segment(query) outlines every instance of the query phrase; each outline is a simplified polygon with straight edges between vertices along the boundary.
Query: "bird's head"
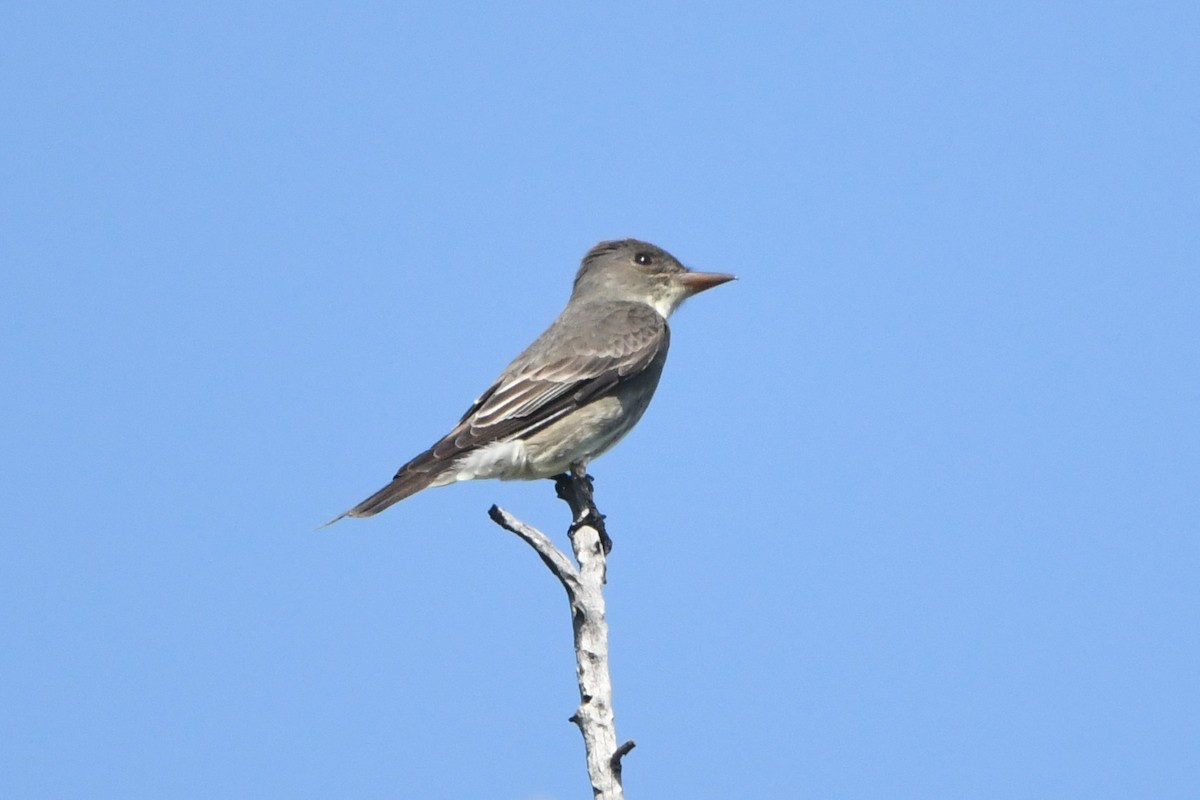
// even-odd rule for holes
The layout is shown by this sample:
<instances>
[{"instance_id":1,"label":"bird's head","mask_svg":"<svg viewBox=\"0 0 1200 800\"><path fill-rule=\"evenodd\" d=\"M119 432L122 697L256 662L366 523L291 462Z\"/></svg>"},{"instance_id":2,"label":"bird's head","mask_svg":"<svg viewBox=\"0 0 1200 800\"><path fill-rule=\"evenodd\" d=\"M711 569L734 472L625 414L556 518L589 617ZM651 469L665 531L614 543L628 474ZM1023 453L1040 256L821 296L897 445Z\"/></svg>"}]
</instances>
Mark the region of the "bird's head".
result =
<instances>
[{"instance_id":1,"label":"bird's head","mask_svg":"<svg viewBox=\"0 0 1200 800\"><path fill-rule=\"evenodd\" d=\"M734 275L691 271L668 252L652 244L632 239L601 242L593 247L583 259L575 280L572 299L593 299L641 302L652 306L664 317L669 316L687 297L734 279Z\"/></svg>"}]
</instances>

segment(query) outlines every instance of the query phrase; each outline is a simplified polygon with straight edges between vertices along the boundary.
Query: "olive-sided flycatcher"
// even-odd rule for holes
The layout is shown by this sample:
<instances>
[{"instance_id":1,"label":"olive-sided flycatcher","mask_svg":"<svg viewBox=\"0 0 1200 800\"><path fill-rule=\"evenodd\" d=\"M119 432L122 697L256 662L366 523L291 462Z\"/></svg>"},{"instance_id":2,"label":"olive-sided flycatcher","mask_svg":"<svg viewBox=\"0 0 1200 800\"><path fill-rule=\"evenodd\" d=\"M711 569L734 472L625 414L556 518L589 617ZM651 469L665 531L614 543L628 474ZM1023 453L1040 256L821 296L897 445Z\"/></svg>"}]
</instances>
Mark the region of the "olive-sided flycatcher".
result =
<instances>
[{"instance_id":1,"label":"olive-sided flycatcher","mask_svg":"<svg viewBox=\"0 0 1200 800\"><path fill-rule=\"evenodd\" d=\"M607 451L639 421L652 398L666 359L670 336L666 318L688 297L732 279L731 275L690 271L666 251L648 243L629 239L599 243L586 254L576 275L570 300L556 320L498 376L445 437L400 468L391 483L339 517L369 517L424 489L477 478L534 479L554 477Z\"/></svg>"}]
</instances>

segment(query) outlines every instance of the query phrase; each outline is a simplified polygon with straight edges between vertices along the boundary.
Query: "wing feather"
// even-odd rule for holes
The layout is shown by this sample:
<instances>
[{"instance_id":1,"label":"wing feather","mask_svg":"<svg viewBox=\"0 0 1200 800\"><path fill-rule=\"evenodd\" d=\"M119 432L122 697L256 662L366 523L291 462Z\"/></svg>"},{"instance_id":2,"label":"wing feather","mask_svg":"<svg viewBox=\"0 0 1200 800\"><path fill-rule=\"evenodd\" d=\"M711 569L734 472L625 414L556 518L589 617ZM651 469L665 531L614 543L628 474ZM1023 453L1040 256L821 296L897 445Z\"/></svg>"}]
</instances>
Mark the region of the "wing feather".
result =
<instances>
[{"instance_id":1,"label":"wing feather","mask_svg":"<svg viewBox=\"0 0 1200 800\"><path fill-rule=\"evenodd\" d=\"M458 425L429 452L438 461L495 441L530 436L579 407L615 390L622 382L634 378L651 365L669 347L669 332L664 318L648 306L639 303L610 302L568 309L545 333L513 361L462 417Z\"/></svg>"}]
</instances>

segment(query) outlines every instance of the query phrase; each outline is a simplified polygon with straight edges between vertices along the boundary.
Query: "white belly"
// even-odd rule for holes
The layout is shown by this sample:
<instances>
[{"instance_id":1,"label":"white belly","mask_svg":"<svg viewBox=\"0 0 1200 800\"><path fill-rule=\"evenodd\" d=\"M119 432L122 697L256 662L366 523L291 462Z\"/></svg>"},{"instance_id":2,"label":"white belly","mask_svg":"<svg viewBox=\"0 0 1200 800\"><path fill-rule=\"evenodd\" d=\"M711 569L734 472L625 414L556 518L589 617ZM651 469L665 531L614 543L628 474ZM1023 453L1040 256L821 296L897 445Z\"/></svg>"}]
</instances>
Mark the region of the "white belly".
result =
<instances>
[{"instance_id":1,"label":"white belly","mask_svg":"<svg viewBox=\"0 0 1200 800\"><path fill-rule=\"evenodd\" d=\"M457 471L452 473L453 479L458 481L475 479L498 478L504 480L518 479L537 476L527 476L528 460L525 443L519 440L492 443L468 453L461 458L457 465Z\"/></svg>"},{"instance_id":2,"label":"white belly","mask_svg":"<svg viewBox=\"0 0 1200 800\"><path fill-rule=\"evenodd\" d=\"M587 461L603 453L618 441L640 418L644 405L633 409L623 408L617 397L606 397L584 406L527 439L495 442L465 454L437 485L464 480L495 478L503 480L549 478L567 471L573 464Z\"/></svg>"}]
</instances>

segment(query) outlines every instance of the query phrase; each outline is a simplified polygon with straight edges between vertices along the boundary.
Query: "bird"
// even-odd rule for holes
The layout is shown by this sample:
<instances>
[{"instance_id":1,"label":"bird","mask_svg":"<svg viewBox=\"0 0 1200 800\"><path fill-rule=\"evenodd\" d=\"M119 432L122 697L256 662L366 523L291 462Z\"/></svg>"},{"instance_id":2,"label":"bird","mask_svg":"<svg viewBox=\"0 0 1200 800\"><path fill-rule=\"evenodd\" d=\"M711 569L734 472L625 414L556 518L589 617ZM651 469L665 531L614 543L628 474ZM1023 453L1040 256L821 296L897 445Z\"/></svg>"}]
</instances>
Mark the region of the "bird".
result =
<instances>
[{"instance_id":1,"label":"bird","mask_svg":"<svg viewBox=\"0 0 1200 800\"><path fill-rule=\"evenodd\" d=\"M371 517L422 490L472 479L530 480L555 477L574 469L586 470L587 464L619 442L643 416L659 383L671 339L667 319L687 298L736 278L730 274L692 271L663 249L635 238L600 242L587 252L577 271L568 303L552 324L507 366L471 405L451 431L429 448L401 466L390 483L325 525L347 518Z\"/></svg>"}]
</instances>

